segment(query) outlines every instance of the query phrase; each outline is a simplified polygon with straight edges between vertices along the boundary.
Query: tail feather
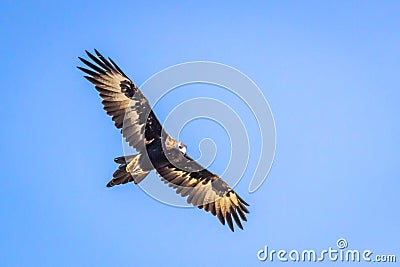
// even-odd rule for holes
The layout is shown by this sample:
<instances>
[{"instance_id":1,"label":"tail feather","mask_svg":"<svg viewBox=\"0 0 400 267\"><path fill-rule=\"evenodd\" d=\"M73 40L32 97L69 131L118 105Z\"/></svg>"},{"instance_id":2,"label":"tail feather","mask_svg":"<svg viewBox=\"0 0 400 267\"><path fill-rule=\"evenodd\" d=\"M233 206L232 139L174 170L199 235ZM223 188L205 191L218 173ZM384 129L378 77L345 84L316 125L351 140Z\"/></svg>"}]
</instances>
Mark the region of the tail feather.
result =
<instances>
[{"instance_id":1,"label":"tail feather","mask_svg":"<svg viewBox=\"0 0 400 267\"><path fill-rule=\"evenodd\" d=\"M119 164L126 164L128 161L128 163L134 158L139 155L129 155L127 156L123 156L115 158L114 161L115 162Z\"/></svg>"},{"instance_id":2,"label":"tail feather","mask_svg":"<svg viewBox=\"0 0 400 267\"><path fill-rule=\"evenodd\" d=\"M126 183L134 181L133 177L132 176L129 172L126 171L126 164L124 165L120 165L120 166L115 172L113 175L113 179L107 183L107 187L111 187L115 185L126 184Z\"/></svg>"},{"instance_id":3,"label":"tail feather","mask_svg":"<svg viewBox=\"0 0 400 267\"><path fill-rule=\"evenodd\" d=\"M118 157L113 160L117 163L120 164L118 168L113 175L113 179L107 183L107 187L111 187L115 185L125 184L132 181L136 184L140 182L147 176L150 171L143 171L140 165L140 154L134 155Z\"/></svg>"}]
</instances>

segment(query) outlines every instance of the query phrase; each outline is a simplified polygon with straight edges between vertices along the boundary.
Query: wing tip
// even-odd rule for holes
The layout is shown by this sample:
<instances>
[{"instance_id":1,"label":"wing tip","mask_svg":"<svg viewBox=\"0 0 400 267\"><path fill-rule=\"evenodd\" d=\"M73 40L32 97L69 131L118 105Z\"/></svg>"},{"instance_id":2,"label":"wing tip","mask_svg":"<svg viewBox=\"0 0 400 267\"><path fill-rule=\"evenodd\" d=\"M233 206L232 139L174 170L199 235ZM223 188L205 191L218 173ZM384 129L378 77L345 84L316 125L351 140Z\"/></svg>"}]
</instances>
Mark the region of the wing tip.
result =
<instances>
[{"instance_id":1,"label":"wing tip","mask_svg":"<svg viewBox=\"0 0 400 267\"><path fill-rule=\"evenodd\" d=\"M244 205L249 206L250 206L247 202L242 199L237 193L236 195L237 197Z\"/></svg>"},{"instance_id":2,"label":"wing tip","mask_svg":"<svg viewBox=\"0 0 400 267\"><path fill-rule=\"evenodd\" d=\"M94 49L94 50L97 56L102 57L101 53L95 48Z\"/></svg>"}]
</instances>

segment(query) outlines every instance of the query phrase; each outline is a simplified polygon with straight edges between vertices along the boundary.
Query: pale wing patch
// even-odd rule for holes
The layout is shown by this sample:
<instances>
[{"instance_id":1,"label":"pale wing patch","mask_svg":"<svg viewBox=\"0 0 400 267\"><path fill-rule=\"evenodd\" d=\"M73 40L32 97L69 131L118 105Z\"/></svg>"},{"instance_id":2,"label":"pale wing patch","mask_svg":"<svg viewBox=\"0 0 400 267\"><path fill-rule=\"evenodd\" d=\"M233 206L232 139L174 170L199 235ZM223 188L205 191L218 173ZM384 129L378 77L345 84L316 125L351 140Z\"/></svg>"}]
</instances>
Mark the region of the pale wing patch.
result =
<instances>
[{"instance_id":1,"label":"pale wing patch","mask_svg":"<svg viewBox=\"0 0 400 267\"><path fill-rule=\"evenodd\" d=\"M102 103L107 114L111 116L117 129L122 129L122 134L126 141L133 147L140 152L145 151L145 131L147 119L151 111L148 101L136 86L111 59L107 60L100 53L95 50L97 57L86 51L87 54L94 63L81 58L79 59L91 69L77 67L89 75L84 77L96 86L95 87L102 99ZM151 117L148 121L156 130L161 129L161 126L155 117Z\"/></svg>"},{"instance_id":2,"label":"pale wing patch","mask_svg":"<svg viewBox=\"0 0 400 267\"><path fill-rule=\"evenodd\" d=\"M234 232L233 220L240 229L243 229L241 221L248 221L244 213L249 213L247 208L248 204L243 200L224 182L218 177L214 175L198 177L200 173L192 173L180 170L170 164L169 166L157 170L163 181L176 190L176 193L180 194L183 197L187 197L187 202L204 210L211 213L218 218L224 226L226 221L230 229ZM200 172L204 174L207 172Z\"/></svg>"}]
</instances>

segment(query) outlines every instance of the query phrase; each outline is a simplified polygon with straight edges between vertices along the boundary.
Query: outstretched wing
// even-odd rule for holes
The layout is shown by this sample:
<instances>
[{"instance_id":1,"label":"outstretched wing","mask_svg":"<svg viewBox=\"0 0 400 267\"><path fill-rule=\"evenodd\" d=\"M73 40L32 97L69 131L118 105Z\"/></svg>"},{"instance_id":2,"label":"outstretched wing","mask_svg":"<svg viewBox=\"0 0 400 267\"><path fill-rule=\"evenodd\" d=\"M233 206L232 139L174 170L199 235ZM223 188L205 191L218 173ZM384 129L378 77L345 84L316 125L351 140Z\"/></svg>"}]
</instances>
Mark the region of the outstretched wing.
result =
<instances>
[{"instance_id":1,"label":"outstretched wing","mask_svg":"<svg viewBox=\"0 0 400 267\"><path fill-rule=\"evenodd\" d=\"M247 221L245 214L249 212L246 206L250 206L218 176L205 169L190 157L186 156L174 157L173 162L165 166L160 167L156 167L157 172L162 178L163 182L175 189L177 194L179 194L183 197L187 197L187 202L199 208L211 213L218 218L224 226L226 221L231 230L234 231L232 218L240 229L243 229L241 221Z\"/></svg>"},{"instance_id":2,"label":"outstretched wing","mask_svg":"<svg viewBox=\"0 0 400 267\"><path fill-rule=\"evenodd\" d=\"M84 77L92 83L95 87L103 101L102 102L104 110L111 116L117 128L121 130L122 134L130 146L134 147L139 152L145 151L145 145L155 139L161 137L163 129L159 121L153 112L146 98L138 88L110 58L106 59L95 49L97 57L86 50L88 57L94 62L91 62L80 57L78 58L89 68L77 67L88 75Z\"/></svg>"}]
</instances>

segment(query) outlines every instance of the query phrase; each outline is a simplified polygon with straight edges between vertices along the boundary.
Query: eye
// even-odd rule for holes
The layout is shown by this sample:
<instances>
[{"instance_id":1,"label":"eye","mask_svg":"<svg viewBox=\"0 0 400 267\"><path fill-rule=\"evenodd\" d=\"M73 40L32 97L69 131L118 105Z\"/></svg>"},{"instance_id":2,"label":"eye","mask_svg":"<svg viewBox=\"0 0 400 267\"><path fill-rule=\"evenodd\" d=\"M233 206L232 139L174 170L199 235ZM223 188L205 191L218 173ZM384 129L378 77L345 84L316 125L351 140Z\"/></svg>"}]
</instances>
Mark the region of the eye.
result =
<instances>
[{"instance_id":1,"label":"eye","mask_svg":"<svg viewBox=\"0 0 400 267\"><path fill-rule=\"evenodd\" d=\"M179 149L182 149L184 147L181 145L179 145Z\"/></svg>"}]
</instances>

